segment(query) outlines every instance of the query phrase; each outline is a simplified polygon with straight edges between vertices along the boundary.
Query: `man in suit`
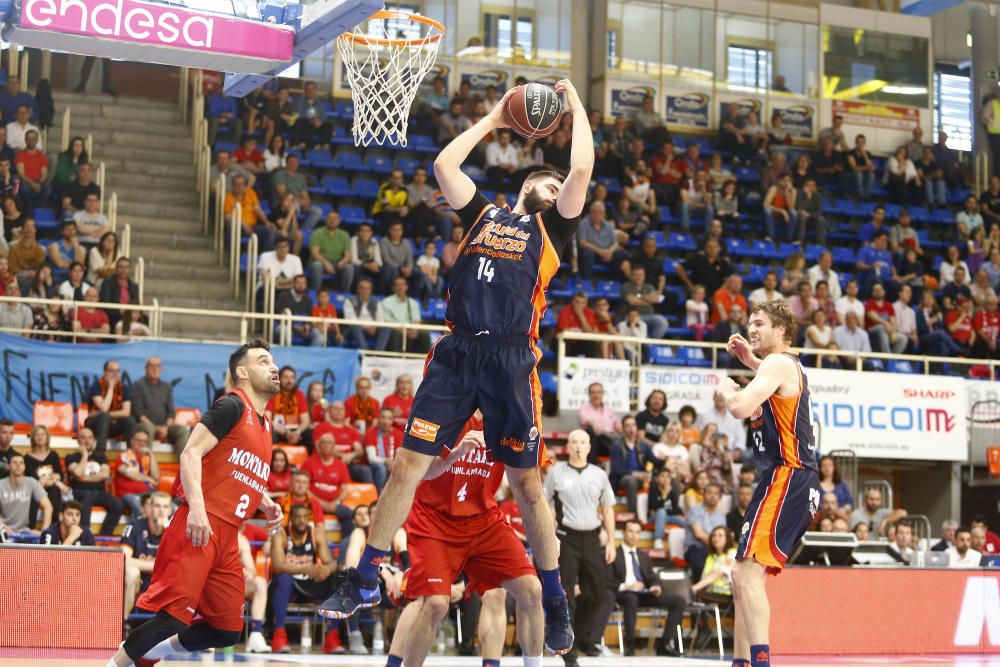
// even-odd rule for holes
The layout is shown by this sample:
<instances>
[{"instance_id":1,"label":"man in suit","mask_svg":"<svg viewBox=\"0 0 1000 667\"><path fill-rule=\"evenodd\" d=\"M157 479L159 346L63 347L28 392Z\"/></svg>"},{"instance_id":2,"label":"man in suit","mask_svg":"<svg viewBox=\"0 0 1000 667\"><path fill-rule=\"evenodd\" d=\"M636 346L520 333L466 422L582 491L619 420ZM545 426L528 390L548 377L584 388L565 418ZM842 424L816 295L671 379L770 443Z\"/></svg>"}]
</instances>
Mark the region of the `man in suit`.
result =
<instances>
[{"instance_id":1,"label":"man in suit","mask_svg":"<svg viewBox=\"0 0 1000 667\"><path fill-rule=\"evenodd\" d=\"M616 550L615 562L608 566L606 578L607 592L598 617L605 625L616 603L621 605L624 613L623 630L626 657L634 655L634 640L638 607L656 607L666 609L668 614L666 625L655 649L658 656L679 656L679 651L676 642L677 628L682 619L687 601L681 596L664 592L654 571L649 555L637 547L641 531L641 524L634 519L625 523L622 546Z\"/></svg>"}]
</instances>

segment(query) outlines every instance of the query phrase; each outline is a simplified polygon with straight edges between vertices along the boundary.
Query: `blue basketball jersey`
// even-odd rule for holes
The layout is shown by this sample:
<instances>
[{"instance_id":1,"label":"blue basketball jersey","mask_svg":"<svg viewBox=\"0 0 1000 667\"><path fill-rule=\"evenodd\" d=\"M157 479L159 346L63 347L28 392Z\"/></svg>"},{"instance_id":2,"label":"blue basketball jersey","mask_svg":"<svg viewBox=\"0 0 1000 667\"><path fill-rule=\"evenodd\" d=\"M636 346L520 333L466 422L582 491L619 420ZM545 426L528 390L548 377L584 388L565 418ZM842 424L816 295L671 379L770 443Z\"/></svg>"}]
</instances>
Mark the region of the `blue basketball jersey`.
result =
<instances>
[{"instance_id":1,"label":"blue basketball jersey","mask_svg":"<svg viewBox=\"0 0 1000 667\"><path fill-rule=\"evenodd\" d=\"M560 217L554 205L542 213L516 215L508 209L495 207L478 191L470 204L458 212L468 231L459 248L458 256L449 276L449 288L446 324L457 333L466 335L527 336L537 340L539 324L547 307L546 291L551 280L559 269L561 249L554 244L546 228L572 222Z\"/></svg>"},{"instance_id":2,"label":"blue basketball jersey","mask_svg":"<svg viewBox=\"0 0 1000 667\"><path fill-rule=\"evenodd\" d=\"M779 396L775 393L751 415L751 429L754 452L754 460L759 470L768 470L777 465L818 470L815 452L816 446L812 415L812 404L807 380L797 356L788 354L796 366L799 378L799 392L790 396Z\"/></svg>"}]
</instances>

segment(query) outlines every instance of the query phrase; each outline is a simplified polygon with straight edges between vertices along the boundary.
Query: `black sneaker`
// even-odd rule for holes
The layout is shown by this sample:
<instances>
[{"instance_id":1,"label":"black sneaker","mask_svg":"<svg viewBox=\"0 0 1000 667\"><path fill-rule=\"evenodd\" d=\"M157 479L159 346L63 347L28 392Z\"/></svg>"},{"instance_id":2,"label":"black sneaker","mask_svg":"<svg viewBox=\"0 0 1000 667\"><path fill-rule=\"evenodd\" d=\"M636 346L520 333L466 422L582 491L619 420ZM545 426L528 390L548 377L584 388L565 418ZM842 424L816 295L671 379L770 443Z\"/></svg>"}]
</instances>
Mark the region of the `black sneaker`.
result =
<instances>
[{"instance_id":1,"label":"black sneaker","mask_svg":"<svg viewBox=\"0 0 1000 667\"><path fill-rule=\"evenodd\" d=\"M350 568L341 572L337 576L336 586L332 595L318 607L317 612L323 617L333 619L344 619L348 618L361 608L371 608L379 605L381 598L377 581L370 584L363 582L356 568Z\"/></svg>"},{"instance_id":2,"label":"black sneaker","mask_svg":"<svg viewBox=\"0 0 1000 667\"><path fill-rule=\"evenodd\" d=\"M574 634L570 618L567 598L563 596L555 596L543 600L543 607L545 614L545 648L553 655L563 655L570 651L574 643Z\"/></svg>"}]
</instances>

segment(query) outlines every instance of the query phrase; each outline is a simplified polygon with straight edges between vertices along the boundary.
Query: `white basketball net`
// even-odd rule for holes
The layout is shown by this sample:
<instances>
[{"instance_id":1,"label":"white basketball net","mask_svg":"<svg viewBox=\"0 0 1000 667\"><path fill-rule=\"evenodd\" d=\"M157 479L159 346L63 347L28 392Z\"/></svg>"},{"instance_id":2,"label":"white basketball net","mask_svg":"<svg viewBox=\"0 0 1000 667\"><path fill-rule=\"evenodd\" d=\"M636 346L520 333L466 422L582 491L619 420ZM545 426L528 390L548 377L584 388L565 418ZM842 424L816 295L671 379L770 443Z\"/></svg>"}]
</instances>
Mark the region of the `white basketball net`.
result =
<instances>
[{"instance_id":1,"label":"white basketball net","mask_svg":"<svg viewBox=\"0 0 1000 667\"><path fill-rule=\"evenodd\" d=\"M383 12L375 14L365 23L338 37L338 47L345 66L354 105L353 137L356 146L367 146L373 143L407 146L407 125L410 109L423 79L435 61L443 32L437 22L425 22L425 18L401 12ZM418 29L421 36L404 40L399 33L411 34L413 29ZM404 23L408 24L405 29L400 26Z\"/></svg>"}]
</instances>

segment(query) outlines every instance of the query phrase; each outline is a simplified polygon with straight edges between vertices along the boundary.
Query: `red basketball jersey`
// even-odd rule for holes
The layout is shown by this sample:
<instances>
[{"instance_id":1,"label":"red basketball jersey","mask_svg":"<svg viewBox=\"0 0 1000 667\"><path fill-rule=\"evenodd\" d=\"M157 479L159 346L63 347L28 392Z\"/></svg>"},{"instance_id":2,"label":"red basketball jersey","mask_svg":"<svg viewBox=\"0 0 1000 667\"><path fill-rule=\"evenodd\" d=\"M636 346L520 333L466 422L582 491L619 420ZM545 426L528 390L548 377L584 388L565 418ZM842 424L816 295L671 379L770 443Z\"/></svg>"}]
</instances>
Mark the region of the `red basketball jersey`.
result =
<instances>
[{"instance_id":1,"label":"red basketball jersey","mask_svg":"<svg viewBox=\"0 0 1000 667\"><path fill-rule=\"evenodd\" d=\"M211 514L226 522L237 526L255 513L267 489L272 453L272 434L270 420L258 416L252 404L242 390L236 389L231 393L242 400L244 408L242 417L237 424L202 460L202 489L207 513ZM176 494L184 498L183 487L179 476Z\"/></svg>"}]
</instances>

